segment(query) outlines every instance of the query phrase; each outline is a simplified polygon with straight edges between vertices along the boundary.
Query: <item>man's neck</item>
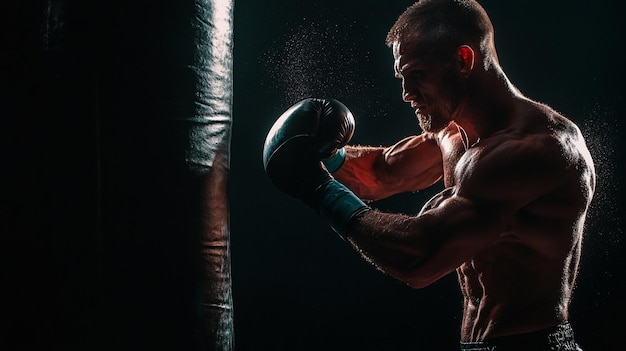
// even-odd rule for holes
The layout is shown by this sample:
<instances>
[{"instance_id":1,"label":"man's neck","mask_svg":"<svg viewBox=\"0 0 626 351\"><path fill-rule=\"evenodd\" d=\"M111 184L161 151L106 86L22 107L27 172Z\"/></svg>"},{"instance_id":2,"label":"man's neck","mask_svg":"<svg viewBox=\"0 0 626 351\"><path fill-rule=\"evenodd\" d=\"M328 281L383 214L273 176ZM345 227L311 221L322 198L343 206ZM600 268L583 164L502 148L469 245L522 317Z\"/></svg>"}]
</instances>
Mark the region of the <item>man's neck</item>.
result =
<instances>
[{"instance_id":1,"label":"man's neck","mask_svg":"<svg viewBox=\"0 0 626 351\"><path fill-rule=\"evenodd\" d=\"M505 128L508 123L510 112L514 107L516 101L523 97L521 93L508 79L499 67L488 71L477 72L476 76L472 78L467 97L460 105L453 119L455 123L461 127L467 135L467 139L471 142L480 138L485 138L499 130Z\"/></svg>"}]
</instances>

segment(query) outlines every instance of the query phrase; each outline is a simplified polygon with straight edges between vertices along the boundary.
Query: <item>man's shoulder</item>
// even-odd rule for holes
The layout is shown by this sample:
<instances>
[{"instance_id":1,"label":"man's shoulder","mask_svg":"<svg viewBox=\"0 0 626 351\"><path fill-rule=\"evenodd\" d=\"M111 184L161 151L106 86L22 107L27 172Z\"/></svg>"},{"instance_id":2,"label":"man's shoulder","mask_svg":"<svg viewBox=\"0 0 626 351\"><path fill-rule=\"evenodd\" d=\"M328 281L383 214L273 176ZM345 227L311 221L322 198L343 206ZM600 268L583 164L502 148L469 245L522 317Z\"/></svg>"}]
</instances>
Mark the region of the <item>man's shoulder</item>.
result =
<instances>
[{"instance_id":1,"label":"man's shoulder","mask_svg":"<svg viewBox=\"0 0 626 351\"><path fill-rule=\"evenodd\" d=\"M520 166L531 166L535 168L545 163L554 165L555 162L559 163L559 161L565 162L566 160L562 152L562 146L563 138L553 132L548 130L537 131L522 131L513 130L509 131L504 131L484 140L480 141L480 148L476 154L476 166L489 168L492 167L500 168L513 165Z\"/></svg>"},{"instance_id":2,"label":"man's shoulder","mask_svg":"<svg viewBox=\"0 0 626 351\"><path fill-rule=\"evenodd\" d=\"M570 119L547 105L533 101L528 100L520 103L510 121L508 125L487 138L482 143L485 147L484 157L503 157L507 160L518 162L528 162L535 163L541 160L548 160L554 162L571 160L571 153L586 152L586 148L584 138L578 126Z\"/></svg>"},{"instance_id":3,"label":"man's shoulder","mask_svg":"<svg viewBox=\"0 0 626 351\"><path fill-rule=\"evenodd\" d=\"M580 136L580 131L577 125L565 115L546 104L530 100L522 100L518 105L513 116L510 126L513 130L518 129L530 135L536 134L545 135L559 139L565 136Z\"/></svg>"},{"instance_id":4,"label":"man's shoulder","mask_svg":"<svg viewBox=\"0 0 626 351\"><path fill-rule=\"evenodd\" d=\"M516 117L516 122L483 139L462 158L455 172L457 182L463 193L470 197L508 208L518 208L548 194L553 194L557 189L570 188L572 184L580 184L581 179L593 173L593 164L580 132L574 123L553 110L548 108L543 110L541 105L529 105L528 110Z\"/></svg>"},{"instance_id":5,"label":"man's shoulder","mask_svg":"<svg viewBox=\"0 0 626 351\"><path fill-rule=\"evenodd\" d=\"M532 130L504 130L490 137L483 140L474 148L469 150L465 160L461 162L456 174L460 182L466 185L478 188L484 187L498 190L509 194L534 188L535 192L547 191L560 183L563 179L563 172L571 168L572 150L565 152L565 138L546 126Z\"/></svg>"}]
</instances>

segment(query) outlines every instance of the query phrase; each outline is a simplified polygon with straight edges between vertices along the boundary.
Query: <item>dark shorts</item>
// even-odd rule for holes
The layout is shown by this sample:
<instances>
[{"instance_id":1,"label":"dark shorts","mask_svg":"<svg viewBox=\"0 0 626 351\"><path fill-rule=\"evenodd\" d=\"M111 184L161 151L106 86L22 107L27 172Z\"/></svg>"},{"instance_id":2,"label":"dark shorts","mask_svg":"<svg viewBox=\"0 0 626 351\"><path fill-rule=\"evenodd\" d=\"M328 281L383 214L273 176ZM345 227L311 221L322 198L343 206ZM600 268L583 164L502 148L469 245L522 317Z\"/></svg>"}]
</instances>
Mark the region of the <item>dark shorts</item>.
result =
<instances>
[{"instance_id":1,"label":"dark shorts","mask_svg":"<svg viewBox=\"0 0 626 351\"><path fill-rule=\"evenodd\" d=\"M461 350L468 351L513 351L522 350L526 351L530 350L535 351L583 351L575 341L573 331L569 323L565 323L554 327L534 332L494 338L483 342L474 342L466 343L460 342Z\"/></svg>"}]
</instances>

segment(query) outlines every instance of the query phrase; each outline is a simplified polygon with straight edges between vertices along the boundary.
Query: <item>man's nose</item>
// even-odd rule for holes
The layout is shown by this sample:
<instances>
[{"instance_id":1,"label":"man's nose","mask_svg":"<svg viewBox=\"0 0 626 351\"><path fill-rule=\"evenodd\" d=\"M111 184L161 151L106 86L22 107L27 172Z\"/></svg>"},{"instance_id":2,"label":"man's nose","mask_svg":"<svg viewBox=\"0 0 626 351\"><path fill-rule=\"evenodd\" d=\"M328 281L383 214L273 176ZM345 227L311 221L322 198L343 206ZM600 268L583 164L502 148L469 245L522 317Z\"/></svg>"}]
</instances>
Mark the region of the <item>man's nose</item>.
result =
<instances>
[{"instance_id":1,"label":"man's nose","mask_svg":"<svg viewBox=\"0 0 626 351\"><path fill-rule=\"evenodd\" d=\"M415 99L416 95L412 90L407 89L405 85L403 85L402 94L403 101L408 102L410 102Z\"/></svg>"},{"instance_id":2,"label":"man's nose","mask_svg":"<svg viewBox=\"0 0 626 351\"><path fill-rule=\"evenodd\" d=\"M413 88L409 83L407 79L403 79L402 82L402 95L403 101L408 102L410 102L415 99L416 95Z\"/></svg>"},{"instance_id":3,"label":"man's nose","mask_svg":"<svg viewBox=\"0 0 626 351\"><path fill-rule=\"evenodd\" d=\"M413 99L411 99L411 95L405 91L403 91L403 97L402 95L403 101L408 102L409 102Z\"/></svg>"}]
</instances>

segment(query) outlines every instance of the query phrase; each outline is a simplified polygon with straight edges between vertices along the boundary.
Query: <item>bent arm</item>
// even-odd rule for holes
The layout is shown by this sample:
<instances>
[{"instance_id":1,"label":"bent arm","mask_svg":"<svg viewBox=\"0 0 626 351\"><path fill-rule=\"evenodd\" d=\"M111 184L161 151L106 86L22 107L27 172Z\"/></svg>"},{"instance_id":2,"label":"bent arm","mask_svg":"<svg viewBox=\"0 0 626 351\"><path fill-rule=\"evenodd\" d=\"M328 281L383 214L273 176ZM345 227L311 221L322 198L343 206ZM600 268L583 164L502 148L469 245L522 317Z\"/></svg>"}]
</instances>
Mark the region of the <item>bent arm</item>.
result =
<instances>
[{"instance_id":1,"label":"bent arm","mask_svg":"<svg viewBox=\"0 0 626 351\"><path fill-rule=\"evenodd\" d=\"M498 240L511 222L519 209L559 188L564 182L566 165L558 149L547 143L534 139L530 141L517 141L501 143L473 159L467 158L459 162L457 168L456 185L443 191L429 201L417 216L393 214L372 210L353 220L348 227L346 235L349 241L364 258L381 270L403 281L413 287L424 287L453 271L458 267Z\"/></svg>"},{"instance_id":2,"label":"bent arm","mask_svg":"<svg viewBox=\"0 0 626 351\"><path fill-rule=\"evenodd\" d=\"M413 216L387 213L371 210L352 222L347 234L348 240L365 259L382 271L416 288L424 287L453 271L458 267L496 239L506 224L506 214L493 208L456 194L454 188L448 188L429 201L433 208L425 207L419 215Z\"/></svg>"},{"instance_id":3,"label":"bent arm","mask_svg":"<svg viewBox=\"0 0 626 351\"><path fill-rule=\"evenodd\" d=\"M443 175L442 158L441 152L434 136L428 133L406 138L389 147L346 146L346 158L343 165L332 175L338 180L349 188L358 196L366 200L379 200L402 192L422 190L432 185L441 179Z\"/></svg>"}]
</instances>

